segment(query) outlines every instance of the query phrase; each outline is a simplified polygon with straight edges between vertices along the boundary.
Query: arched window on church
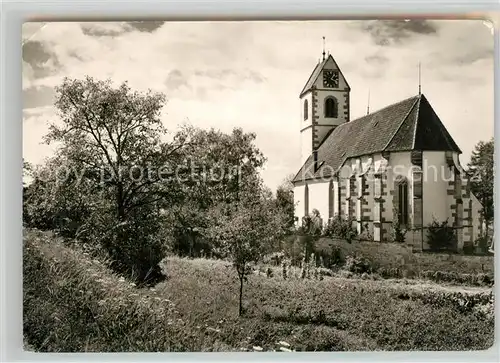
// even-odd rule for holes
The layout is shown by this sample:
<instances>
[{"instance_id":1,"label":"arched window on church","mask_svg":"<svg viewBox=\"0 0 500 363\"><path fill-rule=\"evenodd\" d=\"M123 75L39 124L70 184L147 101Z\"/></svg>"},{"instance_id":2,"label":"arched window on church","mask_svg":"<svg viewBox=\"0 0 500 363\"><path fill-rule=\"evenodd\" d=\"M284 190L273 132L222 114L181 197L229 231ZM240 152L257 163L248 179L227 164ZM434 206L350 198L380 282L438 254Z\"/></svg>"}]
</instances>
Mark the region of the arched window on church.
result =
<instances>
[{"instance_id":1,"label":"arched window on church","mask_svg":"<svg viewBox=\"0 0 500 363\"><path fill-rule=\"evenodd\" d=\"M408 182L406 178L402 178L396 182L397 204L397 211L400 225L408 226L409 220L409 205L408 200L409 202L408 189Z\"/></svg>"},{"instance_id":2,"label":"arched window on church","mask_svg":"<svg viewBox=\"0 0 500 363\"><path fill-rule=\"evenodd\" d=\"M338 116L338 103L336 98L332 96L329 97L325 99L324 110L325 118L337 118Z\"/></svg>"},{"instance_id":3,"label":"arched window on church","mask_svg":"<svg viewBox=\"0 0 500 363\"><path fill-rule=\"evenodd\" d=\"M304 120L307 120L308 118L308 100L305 100L304 103L304 110L303 112L304 116Z\"/></svg>"},{"instance_id":4,"label":"arched window on church","mask_svg":"<svg viewBox=\"0 0 500 363\"><path fill-rule=\"evenodd\" d=\"M309 189L307 184L306 183L304 190L304 216L308 216L309 214Z\"/></svg>"},{"instance_id":5,"label":"arched window on church","mask_svg":"<svg viewBox=\"0 0 500 363\"><path fill-rule=\"evenodd\" d=\"M335 195L334 191L334 187L333 180L330 180L328 190L328 209L329 213L328 216L329 218L333 218L335 214L334 211L334 195Z\"/></svg>"}]
</instances>

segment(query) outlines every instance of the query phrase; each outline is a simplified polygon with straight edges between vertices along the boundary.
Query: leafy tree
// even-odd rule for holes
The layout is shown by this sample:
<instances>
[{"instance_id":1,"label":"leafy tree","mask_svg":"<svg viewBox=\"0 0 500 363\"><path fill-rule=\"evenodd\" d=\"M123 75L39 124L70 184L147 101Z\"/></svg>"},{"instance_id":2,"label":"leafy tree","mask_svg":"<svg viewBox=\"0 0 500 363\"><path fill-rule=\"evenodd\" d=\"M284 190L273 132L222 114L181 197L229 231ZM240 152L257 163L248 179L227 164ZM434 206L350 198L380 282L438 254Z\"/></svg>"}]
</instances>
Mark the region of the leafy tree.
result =
<instances>
[{"instance_id":1,"label":"leafy tree","mask_svg":"<svg viewBox=\"0 0 500 363\"><path fill-rule=\"evenodd\" d=\"M111 202L100 204L101 209L92 218L94 225L91 232L96 239L100 239L121 272L135 275L142 282L153 268L158 269L157 264L164 256L159 245L164 242L154 236L161 224L159 214L161 207L174 201L178 187L175 182L183 156L182 150L190 145L190 129L184 128L172 136L168 134L160 119L160 113L165 101L164 94L149 92L141 93L132 91L126 82L115 88L110 81L97 81L90 77L80 80L66 78L56 90L56 106L61 122L51 124L46 143L59 143L59 155L79 171L84 170L85 178L94 188L98 186L103 200ZM101 225L96 220L97 216L102 220ZM184 167L180 173L188 173Z\"/></svg>"},{"instance_id":2,"label":"leafy tree","mask_svg":"<svg viewBox=\"0 0 500 363\"><path fill-rule=\"evenodd\" d=\"M480 213L485 223L486 227L485 233L487 238L489 229L494 217L493 193L494 173L494 138L487 142L480 141L475 147L468 165L468 173L470 174L471 188L472 193L476 196L481 203L483 207Z\"/></svg>"},{"instance_id":3,"label":"leafy tree","mask_svg":"<svg viewBox=\"0 0 500 363\"><path fill-rule=\"evenodd\" d=\"M282 183L276 190L276 200L277 208L285 214L286 218L286 227L291 230L295 224L295 208L294 201L293 186L292 181L294 176L293 174L287 176Z\"/></svg>"},{"instance_id":4,"label":"leafy tree","mask_svg":"<svg viewBox=\"0 0 500 363\"><path fill-rule=\"evenodd\" d=\"M240 194L252 188L256 190L259 188L259 183L255 183L258 179L259 170L264 164L266 160L262 153L254 144L256 137L255 133L246 133L240 128L235 128L231 133L227 134L215 129L206 130L200 129L193 130L192 137L194 147L188 150L185 156L189 161L193 183L186 184L186 194L202 208L207 208L220 202L231 203L239 200Z\"/></svg>"},{"instance_id":5,"label":"leafy tree","mask_svg":"<svg viewBox=\"0 0 500 363\"><path fill-rule=\"evenodd\" d=\"M241 128L235 128L229 133L224 133L218 130L190 129L190 136L192 147L183 149L183 157L186 161L186 168L190 171L180 186L182 205L170 207L167 212L169 227L171 234L174 251L180 255L196 256L200 253L202 248L206 252L217 254L205 237L204 232L207 227L207 218L211 209L221 204L237 203L244 194L253 195L262 192L262 187L259 175L259 170L266 160L259 149L254 145L256 135L252 133L245 133Z\"/></svg>"},{"instance_id":6,"label":"leafy tree","mask_svg":"<svg viewBox=\"0 0 500 363\"><path fill-rule=\"evenodd\" d=\"M31 179L32 177L33 170L33 166L28 162L23 159L23 188L28 187L26 179L29 178Z\"/></svg>"},{"instance_id":7,"label":"leafy tree","mask_svg":"<svg viewBox=\"0 0 500 363\"><path fill-rule=\"evenodd\" d=\"M28 226L43 229L56 230L66 237L75 237L79 229L90 213L92 204L97 198L91 183L81 175L77 175L68 160L57 155L47 160L46 164L30 168L29 176L34 180L24 188L23 199L23 220Z\"/></svg>"},{"instance_id":8,"label":"leafy tree","mask_svg":"<svg viewBox=\"0 0 500 363\"><path fill-rule=\"evenodd\" d=\"M284 233L283 224L283 216L277 213L272 199L264 197L261 193L256 195L247 195L239 202L232 205L222 205L212 211L213 224L207 231L222 253L231 260L237 272L240 284L239 291L239 315L243 315L243 291L244 283L251 272L251 264L258 262L267 251L268 247L274 240L282 237Z\"/></svg>"},{"instance_id":9,"label":"leafy tree","mask_svg":"<svg viewBox=\"0 0 500 363\"><path fill-rule=\"evenodd\" d=\"M207 211L200 209L196 203L187 201L181 205L174 206L166 210L167 218L167 227L169 230L169 235L172 240L171 244L173 249L173 252L181 256L200 257L202 249L206 253L211 253L211 247L204 235L204 231L208 226L208 218Z\"/></svg>"}]
</instances>

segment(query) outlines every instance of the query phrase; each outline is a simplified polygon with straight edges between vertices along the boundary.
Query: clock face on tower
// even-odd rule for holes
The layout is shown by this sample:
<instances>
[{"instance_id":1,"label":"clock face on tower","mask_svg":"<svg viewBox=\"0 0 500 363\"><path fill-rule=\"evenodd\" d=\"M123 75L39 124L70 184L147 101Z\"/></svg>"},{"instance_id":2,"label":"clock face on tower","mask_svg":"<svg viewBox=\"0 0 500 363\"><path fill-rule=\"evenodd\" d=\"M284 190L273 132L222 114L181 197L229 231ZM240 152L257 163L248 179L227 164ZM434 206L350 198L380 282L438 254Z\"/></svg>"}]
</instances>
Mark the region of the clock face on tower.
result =
<instances>
[{"instance_id":1,"label":"clock face on tower","mask_svg":"<svg viewBox=\"0 0 500 363\"><path fill-rule=\"evenodd\" d=\"M338 88L339 86L339 74L338 70L324 70L323 73L323 86L325 87L334 88Z\"/></svg>"}]
</instances>

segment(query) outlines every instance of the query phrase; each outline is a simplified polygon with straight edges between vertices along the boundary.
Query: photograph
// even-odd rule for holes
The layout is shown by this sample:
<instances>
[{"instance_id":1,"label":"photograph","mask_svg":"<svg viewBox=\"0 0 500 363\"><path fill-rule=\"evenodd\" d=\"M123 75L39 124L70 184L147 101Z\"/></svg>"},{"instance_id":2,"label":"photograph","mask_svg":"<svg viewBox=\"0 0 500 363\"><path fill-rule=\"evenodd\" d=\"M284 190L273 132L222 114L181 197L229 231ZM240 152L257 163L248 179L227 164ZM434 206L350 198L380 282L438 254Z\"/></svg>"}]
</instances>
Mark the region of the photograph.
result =
<instances>
[{"instance_id":1,"label":"photograph","mask_svg":"<svg viewBox=\"0 0 500 363\"><path fill-rule=\"evenodd\" d=\"M494 24L481 19L389 18L356 20L98 21L25 22L22 27L23 276L22 281L24 351L34 352L244 352L481 351L494 345Z\"/></svg>"}]
</instances>

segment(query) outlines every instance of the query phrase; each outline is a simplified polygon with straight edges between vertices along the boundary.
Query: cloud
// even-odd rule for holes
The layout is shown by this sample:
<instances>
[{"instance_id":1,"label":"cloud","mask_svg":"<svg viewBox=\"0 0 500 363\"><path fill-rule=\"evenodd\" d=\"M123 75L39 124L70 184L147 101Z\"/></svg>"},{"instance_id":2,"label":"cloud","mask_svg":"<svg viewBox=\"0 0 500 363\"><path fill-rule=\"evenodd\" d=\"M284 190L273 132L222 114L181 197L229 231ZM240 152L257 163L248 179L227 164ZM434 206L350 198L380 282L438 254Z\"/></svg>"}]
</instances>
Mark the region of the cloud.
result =
<instances>
[{"instance_id":1,"label":"cloud","mask_svg":"<svg viewBox=\"0 0 500 363\"><path fill-rule=\"evenodd\" d=\"M31 68L33 78L42 78L57 73L62 67L62 66L54 52L50 51L42 42L27 40L22 47L22 55L23 61L27 63Z\"/></svg>"},{"instance_id":2,"label":"cloud","mask_svg":"<svg viewBox=\"0 0 500 363\"><path fill-rule=\"evenodd\" d=\"M380 65L388 63L389 59L386 57L382 55L378 54L374 54L372 55L367 56L363 59L369 64L373 64Z\"/></svg>"},{"instance_id":3,"label":"cloud","mask_svg":"<svg viewBox=\"0 0 500 363\"><path fill-rule=\"evenodd\" d=\"M93 23L82 23L80 26L83 34L91 36L100 37L110 36L111 37L118 36L131 31L131 30L127 23L122 22L118 23L110 22L103 22L97 23L91 22Z\"/></svg>"},{"instance_id":4,"label":"cloud","mask_svg":"<svg viewBox=\"0 0 500 363\"><path fill-rule=\"evenodd\" d=\"M41 86L37 86L39 87L33 86L35 87L29 87L23 90L23 108L27 109L32 108L36 108L41 107L53 105L55 93L53 87Z\"/></svg>"},{"instance_id":5,"label":"cloud","mask_svg":"<svg viewBox=\"0 0 500 363\"><path fill-rule=\"evenodd\" d=\"M165 84L171 91L175 91L181 87L184 86L189 87L186 78L180 70L176 69L171 71L168 75L166 81L165 79Z\"/></svg>"},{"instance_id":6,"label":"cloud","mask_svg":"<svg viewBox=\"0 0 500 363\"><path fill-rule=\"evenodd\" d=\"M80 26L84 35L96 37L115 37L123 35L130 32L136 31L146 33L151 33L161 27L165 22L163 21L137 21L133 22L102 22L82 23Z\"/></svg>"},{"instance_id":7,"label":"cloud","mask_svg":"<svg viewBox=\"0 0 500 363\"><path fill-rule=\"evenodd\" d=\"M128 26L129 25L134 28L141 32L146 32L150 33L153 32L162 26L165 22L163 21L138 21L134 22L128 22Z\"/></svg>"},{"instance_id":8,"label":"cloud","mask_svg":"<svg viewBox=\"0 0 500 363\"><path fill-rule=\"evenodd\" d=\"M361 28L370 34L376 45L386 46L400 44L405 40L411 40L412 37L416 35L432 35L436 34L438 30L435 24L426 20L374 20L374 21L361 22Z\"/></svg>"}]
</instances>

